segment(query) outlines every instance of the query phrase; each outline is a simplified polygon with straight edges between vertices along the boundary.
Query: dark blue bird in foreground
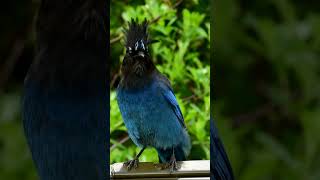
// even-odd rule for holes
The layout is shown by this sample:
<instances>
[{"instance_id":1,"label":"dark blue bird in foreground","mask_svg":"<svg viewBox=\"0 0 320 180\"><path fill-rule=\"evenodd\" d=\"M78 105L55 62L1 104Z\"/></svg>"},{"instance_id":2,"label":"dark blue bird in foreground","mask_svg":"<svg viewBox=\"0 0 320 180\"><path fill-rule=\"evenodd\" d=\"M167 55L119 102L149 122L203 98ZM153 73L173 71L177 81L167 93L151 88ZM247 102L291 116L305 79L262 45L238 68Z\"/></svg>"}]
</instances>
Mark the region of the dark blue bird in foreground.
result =
<instances>
[{"instance_id":1,"label":"dark blue bird in foreground","mask_svg":"<svg viewBox=\"0 0 320 180\"><path fill-rule=\"evenodd\" d=\"M177 169L176 161L181 161L186 160L191 147L189 138L181 111L168 79L158 71L152 61L148 47L153 41L149 40L147 31L148 25L146 19L141 25L132 20L126 33L126 53L121 67L122 77L117 89L117 100L122 116L130 137L136 145L142 148L134 160L129 161L125 164L129 170L138 166L139 157L146 147L152 147L156 148L159 158L160 163L165 163L170 167L172 171Z\"/></svg>"},{"instance_id":2,"label":"dark blue bird in foreground","mask_svg":"<svg viewBox=\"0 0 320 180\"><path fill-rule=\"evenodd\" d=\"M210 141L211 161L211 165L210 163L211 169L211 179L218 180L233 180L234 178L231 166L228 158L222 143L219 137L218 138L218 133L216 127L212 118L210 120L210 137L211 141Z\"/></svg>"},{"instance_id":3,"label":"dark blue bird in foreground","mask_svg":"<svg viewBox=\"0 0 320 180\"><path fill-rule=\"evenodd\" d=\"M23 123L26 137L40 180L104 180L109 177L108 166L109 129L107 123L109 108L108 103L107 65L108 37L105 29L106 1L86 1L44 0L40 7L37 22L37 52L35 61L32 65L25 80L25 87L23 101Z\"/></svg>"}]
</instances>

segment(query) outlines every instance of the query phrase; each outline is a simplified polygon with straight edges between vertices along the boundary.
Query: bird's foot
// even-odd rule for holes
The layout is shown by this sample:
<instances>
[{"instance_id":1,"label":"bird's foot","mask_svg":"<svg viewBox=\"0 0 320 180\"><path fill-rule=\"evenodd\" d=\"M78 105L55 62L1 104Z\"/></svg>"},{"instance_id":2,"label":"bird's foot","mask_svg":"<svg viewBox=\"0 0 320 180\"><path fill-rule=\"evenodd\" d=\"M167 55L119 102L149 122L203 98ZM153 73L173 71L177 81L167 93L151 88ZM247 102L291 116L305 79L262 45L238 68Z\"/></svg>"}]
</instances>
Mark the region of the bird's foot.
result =
<instances>
[{"instance_id":1,"label":"bird's foot","mask_svg":"<svg viewBox=\"0 0 320 180\"><path fill-rule=\"evenodd\" d=\"M138 159L132 159L134 160L130 160L124 163L124 164L127 168L128 171L132 170L132 168L135 169L138 167L139 161Z\"/></svg>"},{"instance_id":2,"label":"bird's foot","mask_svg":"<svg viewBox=\"0 0 320 180\"><path fill-rule=\"evenodd\" d=\"M178 170L178 167L175 156L173 155L168 163L166 163L165 167L166 169L170 168L170 173L172 173L177 170Z\"/></svg>"}]
</instances>

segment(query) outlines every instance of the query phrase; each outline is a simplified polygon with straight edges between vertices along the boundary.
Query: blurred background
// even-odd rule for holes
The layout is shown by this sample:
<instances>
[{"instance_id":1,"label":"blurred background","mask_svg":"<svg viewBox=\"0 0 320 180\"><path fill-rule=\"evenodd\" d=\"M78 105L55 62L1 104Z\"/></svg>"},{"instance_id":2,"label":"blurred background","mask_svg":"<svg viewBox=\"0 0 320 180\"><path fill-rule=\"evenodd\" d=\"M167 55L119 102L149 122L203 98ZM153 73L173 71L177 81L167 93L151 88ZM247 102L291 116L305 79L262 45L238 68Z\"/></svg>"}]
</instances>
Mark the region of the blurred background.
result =
<instances>
[{"instance_id":1,"label":"blurred background","mask_svg":"<svg viewBox=\"0 0 320 180\"><path fill-rule=\"evenodd\" d=\"M190 116L187 126L194 140L197 136L196 129L201 129L205 132L206 125L191 126L192 118L206 112L206 103L201 102L188 94L189 89L185 89L185 75L178 74L179 70L172 71L170 63L156 51L167 46L177 56L180 48L173 48L178 40L185 42L186 35L180 32L183 28L183 12L185 8L185 16L198 17L191 21L197 23L202 19L198 27L208 34L206 8L212 13L211 33L213 45L211 71L211 83L215 85L211 91L213 115L217 123L220 135L225 145L237 179L244 180L266 179L315 180L320 179L320 135L320 108L319 103L320 93L320 7L317 1L277 0L256 1L250 0L215 0L211 9L207 1L185 0L173 9L177 1L112 1L111 11L112 66L113 90L119 79L115 78L123 52L121 30L127 19L133 15L133 10L138 9L141 16L146 14L153 19L167 10L160 9L158 3L169 7L175 14L164 15L164 19L171 19L161 22L161 18L150 26L151 35L160 39L164 44L153 44L152 49L159 69L169 77L173 85L185 116ZM34 37L33 22L39 1L6 1L2 6L0 40L0 179L19 180L33 180L37 178L23 134L20 113L20 101L23 80L28 68L34 57ZM128 159L138 151L130 141L126 139L125 129L121 129L112 133L113 153L118 154L112 161L120 161ZM200 60L202 68L207 66L208 55L202 50L207 50L208 38L202 32L197 32L199 37L192 37L186 52L197 53L192 55ZM111 128L123 127L114 99L111 103L112 121ZM207 86L193 85L204 77L194 79L187 77L191 87L203 87L194 89L208 92ZM200 156L192 151L192 158L206 158L207 153L199 147ZM167 24L176 17L173 24L168 27L160 24ZM154 2L149 4L149 10L143 10L149 2ZM182 67L201 67L189 64ZM152 158L147 156L154 152L147 152L145 159ZM201 109L193 108L200 105L205 108ZM191 102L196 105L189 109ZM121 139L126 142L117 144ZM203 19L192 13L198 13ZM205 70L199 76L209 72ZM171 36L164 36L168 31Z\"/></svg>"},{"instance_id":2,"label":"blurred background","mask_svg":"<svg viewBox=\"0 0 320 180\"><path fill-rule=\"evenodd\" d=\"M18 179L32 180L37 179L34 166L31 160L31 156L27 148L27 146L23 131L20 110L20 101L22 90L23 81L27 71L34 57L34 32L33 21L39 2L37 1L5 1L1 6L1 12L0 21L1 25L0 32L0 180L20 180Z\"/></svg>"},{"instance_id":3,"label":"blurred background","mask_svg":"<svg viewBox=\"0 0 320 180\"><path fill-rule=\"evenodd\" d=\"M257 1L251 0L214 0L212 12L213 22L211 26L213 44L211 74L213 84L211 93L213 113L218 126L220 135L223 141L234 169L236 179L243 180L270 179L307 180L320 179L320 100L320 7L318 1L275 0Z\"/></svg>"},{"instance_id":4,"label":"blurred background","mask_svg":"<svg viewBox=\"0 0 320 180\"><path fill-rule=\"evenodd\" d=\"M210 44L209 40L210 34L210 19L208 1L199 1L193 0L185 1L179 0L175 1L143 0L135 0L119 1L113 0L111 3L111 16L110 25L111 47L110 51L111 55L111 93L110 91L111 104L110 133L111 149L110 163L119 162L123 162L134 158L141 149L136 146L129 138L118 108L115 91L120 79L120 64L123 59L125 51L124 45L125 41L124 36L124 31L128 26L128 22L131 18L138 19L141 23L145 18L150 21L149 30L151 38L160 41L151 45L151 56L159 71L167 76L172 85L183 115L192 143L192 148L189 159L210 159L209 137L210 91ZM158 156L154 148L147 148L139 159L141 161L158 162Z\"/></svg>"}]
</instances>

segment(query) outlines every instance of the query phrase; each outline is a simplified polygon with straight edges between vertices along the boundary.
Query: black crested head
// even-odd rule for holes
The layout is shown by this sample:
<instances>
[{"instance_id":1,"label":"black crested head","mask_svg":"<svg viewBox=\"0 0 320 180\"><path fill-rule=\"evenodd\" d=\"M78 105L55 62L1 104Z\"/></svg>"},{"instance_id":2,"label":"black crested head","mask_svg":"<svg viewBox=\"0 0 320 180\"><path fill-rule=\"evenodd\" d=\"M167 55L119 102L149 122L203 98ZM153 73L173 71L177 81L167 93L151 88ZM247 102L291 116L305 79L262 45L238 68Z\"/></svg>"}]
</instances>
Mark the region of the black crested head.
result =
<instances>
[{"instance_id":1,"label":"black crested head","mask_svg":"<svg viewBox=\"0 0 320 180\"><path fill-rule=\"evenodd\" d=\"M132 52L140 50L147 51L148 51L148 23L146 19L140 24L132 19L131 18L131 22L129 22L129 27L126 31L126 43L125 45L127 49L127 51Z\"/></svg>"},{"instance_id":2,"label":"black crested head","mask_svg":"<svg viewBox=\"0 0 320 180\"><path fill-rule=\"evenodd\" d=\"M148 23L145 19L141 24L136 21L132 19L129 23L129 27L126 31L126 40L125 44L126 52L121 68L122 76L122 81L123 85L127 86L131 86L135 85L139 82L145 82L149 77L155 69L155 67L153 63L149 52L148 45L154 42L149 40L148 31Z\"/></svg>"},{"instance_id":3,"label":"black crested head","mask_svg":"<svg viewBox=\"0 0 320 180\"><path fill-rule=\"evenodd\" d=\"M105 31L107 23L106 21L107 17L107 2L104 0L95 0L91 1L85 0L42 0L39 11L36 24L37 38L37 42L40 47L45 47L49 44L51 47L55 44L66 44L66 46L82 43L90 46L99 47L107 42L103 42L107 38L107 34Z\"/></svg>"},{"instance_id":4,"label":"black crested head","mask_svg":"<svg viewBox=\"0 0 320 180\"><path fill-rule=\"evenodd\" d=\"M108 29L107 16L107 1L103 0L95 0L91 1L85 0L42 0L39 9L36 24L36 43L38 47L36 53L36 58L31 67L25 80L25 84L36 84L46 88L46 89L63 88L73 91L78 90L83 92L96 90L100 90L101 86L105 89L106 76L105 78L107 63L107 52L109 40L105 29Z\"/></svg>"}]
</instances>

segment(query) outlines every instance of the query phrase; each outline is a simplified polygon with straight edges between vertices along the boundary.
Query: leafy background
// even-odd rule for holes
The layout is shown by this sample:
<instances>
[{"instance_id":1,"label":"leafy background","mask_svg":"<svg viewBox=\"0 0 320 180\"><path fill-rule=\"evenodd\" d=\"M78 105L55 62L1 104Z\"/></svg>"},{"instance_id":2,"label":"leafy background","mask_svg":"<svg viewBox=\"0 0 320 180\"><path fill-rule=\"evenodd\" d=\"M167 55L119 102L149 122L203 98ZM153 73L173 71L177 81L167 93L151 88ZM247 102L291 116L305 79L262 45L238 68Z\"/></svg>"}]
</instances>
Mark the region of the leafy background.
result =
<instances>
[{"instance_id":1,"label":"leafy background","mask_svg":"<svg viewBox=\"0 0 320 180\"><path fill-rule=\"evenodd\" d=\"M258 1L248 0L244 1L228 0L214 1L212 15L214 21L212 25L213 44L212 82L214 82L212 93L213 99L212 103L214 115L217 122L220 134L224 142L236 176L240 180L271 179L286 179L293 180L304 179L313 180L320 179L320 138L319 134L320 126L320 45L320 8L316 1L304 1L274 0Z\"/></svg>"},{"instance_id":2,"label":"leafy background","mask_svg":"<svg viewBox=\"0 0 320 180\"><path fill-rule=\"evenodd\" d=\"M183 9L204 14L207 7L212 14L211 33L211 83L214 82L214 87L211 91L213 113L219 129L220 136L224 143L234 170L236 178L241 180L262 179L315 180L320 179L319 147L320 113L319 99L320 79L320 14L318 1L276 0L257 1L251 0L215 0L210 8L207 1L192 1L184 0L182 4L176 7L178 22L181 22ZM34 57L34 39L33 20L40 1L5 1L2 6L4 16L0 16L1 27L0 37L0 179L18 180L22 179L29 180L38 179L26 144L21 125L20 108L20 101L23 80L29 66ZM129 1L112 1L113 7L120 6L111 9L113 14L119 15L111 21L114 32L110 32L113 40L122 32L119 28L125 26L125 20L121 15ZM113 70L111 74L115 75L118 71L119 63L124 52L120 41L112 44ZM179 103L188 105L183 98L189 94L183 94L184 82L170 79L174 85L175 91L179 96ZM158 38L164 36L154 28L160 23L153 23L150 29L152 36ZM167 59L159 56L154 58L160 66L171 63L163 62ZM169 39L174 41L181 40L180 35L171 34ZM135 147L128 140L123 146ZM181 31L181 26L174 22L174 27ZM115 117L116 122L121 123L121 117ZM132 147L131 155L135 154L137 150ZM133 3L144 5L144 0ZM160 2L167 4L172 1L165 0ZM203 57L203 51L198 48L196 52L200 52ZM123 156L115 161L129 158ZM154 44L152 49L156 52L155 47L160 45ZM172 68L164 68L160 71L166 71ZM119 153L125 153L118 146ZM193 47L198 42L190 42ZM202 22L207 22L207 15ZM202 63L206 58L199 58ZM169 77L170 72L164 72ZM184 108L184 114L189 112ZM119 134L125 136L121 130ZM204 23L203 29L207 31Z\"/></svg>"},{"instance_id":3,"label":"leafy background","mask_svg":"<svg viewBox=\"0 0 320 180\"><path fill-rule=\"evenodd\" d=\"M119 74L120 64L124 55L124 34L123 30L127 27L127 22L132 19L138 19L141 23L146 17L150 22L149 30L151 38L160 41L151 46L151 56L158 69L170 79L184 117L188 131L191 137L192 147L190 155L190 159L210 159L209 139L210 83L210 55L209 51L210 47L209 38L210 27L208 7L197 1L160 1L156 0L132 1L111 1L111 27L110 31L111 41L111 57L112 61L111 78L111 93L110 97L111 109L110 128L111 140L111 152L110 163L127 161L129 159L133 159L140 150L128 137L127 131L123 123L116 100L116 96L115 89L120 79ZM158 162L158 157L155 149L149 147L141 156L140 161L145 161Z\"/></svg>"}]
</instances>

